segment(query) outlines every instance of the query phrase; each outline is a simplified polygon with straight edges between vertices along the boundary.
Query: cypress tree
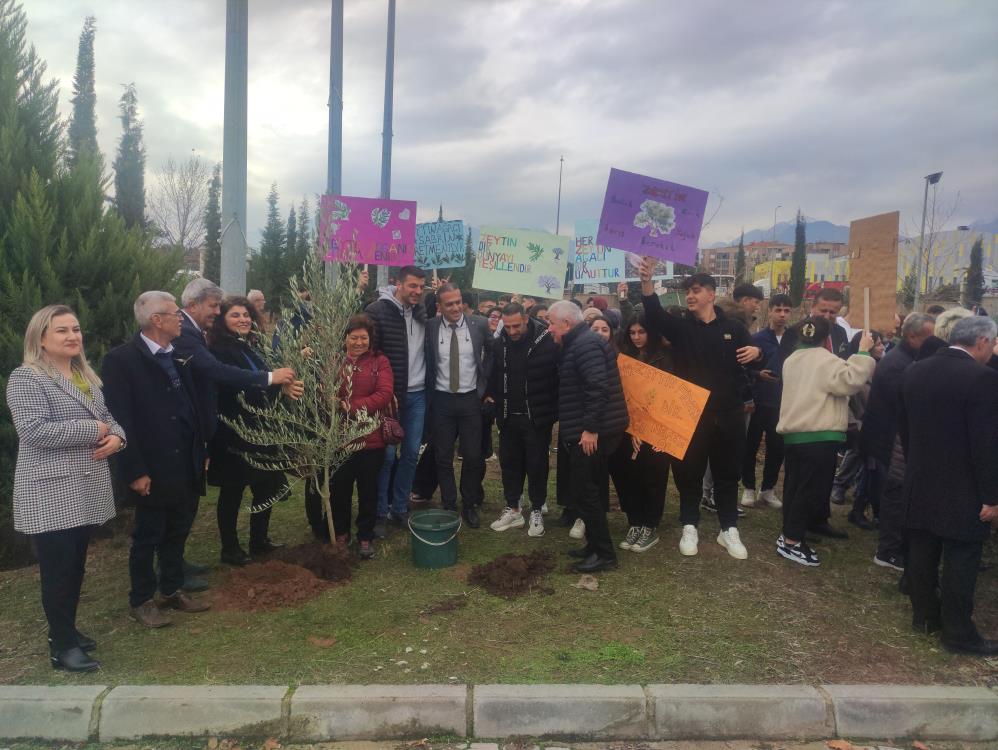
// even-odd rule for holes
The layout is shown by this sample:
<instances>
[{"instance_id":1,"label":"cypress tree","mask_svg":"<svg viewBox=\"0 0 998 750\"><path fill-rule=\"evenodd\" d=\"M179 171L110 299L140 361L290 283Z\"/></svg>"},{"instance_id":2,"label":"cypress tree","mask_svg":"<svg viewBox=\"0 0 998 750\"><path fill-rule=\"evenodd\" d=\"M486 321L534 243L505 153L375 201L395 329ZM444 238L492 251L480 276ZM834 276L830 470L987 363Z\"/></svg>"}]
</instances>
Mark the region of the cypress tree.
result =
<instances>
[{"instance_id":1,"label":"cypress tree","mask_svg":"<svg viewBox=\"0 0 998 750\"><path fill-rule=\"evenodd\" d=\"M124 91L119 102L120 118L122 126L122 132L117 155L114 162L115 180L115 206L128 228L145 226L145 193L144 182L145 152L142 140L142 125L138 117L135 85L130 83L124 86Z\"/></svg>"},{"instance_id":2,"label":"cypress tree","mask_svg":"<svg viewBox=\"0 0 998 750\"><path fill-rule=\"evenodd\" d=\"M295 247L296 267L295 273L299 272L301 266L314 242L312 235L312 228L310 224L310 206L307 198L303 198L298 210L298 225L296 233L296 243Z\"/></svg>"},{"instance_id":3,"label":"cypress tree","mask_svg":"<svg viewBox=\"0 0 998 750\"><path fill-rule=\"evenodd\" d=\"M792 257L789 290L792 303L795 307L800 305L804 298L806 263L806 221L798 208L795 230L795 245Z\"/></svg>"},{"instance_id":4,"label":"cypress tree","mask_svg":"<svg viewBox=\"0 0 998 750\"><path fill-rule=\"evenodd\" d=\"M279 196L276 183L273 183L268 196L268 210L267 221L263 230L259 250L251 256L248 271L249 286L262 290L268 300L279 301L288 297L288 283L286 256L286 229L279 212Z\"/></svg>"},{"instance_id":5,"label":"cypress tree","mask_svg":"<svg viewBox=\"0 0 998 750\"><path fill-rule=\"evenodd\" d=\"M71 101L73 107L68 130L68 153L70 165L75 165L81 154L85 152L99 154L96 131L96 104L94 44L96 29L96 20L94 16L87 16L79 40L76 68L73 81L73 94Z\"/></svg>"},{"instance_id":6,"label":"cypress tree","mask_svg":"<svg viewBox=\"0 0 998 750\"><path fill-rule=\"evenodd\" d=\"M0 324L0 392L6 389L6 377L21 362L24 331L32 314L45 304L64 303L73 306L84 330L87 356L96 366L107 349L126 340L134 331L132 305L138 293L150 289L175 290L179 256L153 250L145 233L127 231L117 211L104 211L104 183L99 153L79 152L73 169L59 163L60 151L66 148L56 109L56 82L44 82L45 66L28 47L25 37L26 17L21 7L10 0L0 0L0 164ZM17 443L8 409L0 410L0 562L11 562L27 547L13 534L10 523L10 498Z\"/></svg>"},{"instance_id":7,"label":"cypress tree","mask_svg":"<svg viewBox=\"0 0 998 750\"><path fill-rule=\"evenodd\" d=\"M220 207L221 185L221 164L216 162L210 184L204 222L205 230L205 242L203 275L216 283L220 283L221 235L221 218Z\"/></svg>"},{"instance_id":8,"label":"cypress tree","mask_svg":"<svg viewBox=\"0 0 998 750\"><path fill-rule=\"evenodd\" d=\"M301 274L301 265L295 263L296 258L297 236L297 219L294 204L292 204L287 221L286 227L285 240L286 249L284 258L285 262L285 275L289 278L296 273Z\"/></svg>"},{"instance_id":9,"label":"cypress tree","mask_svg":"<svg viewBox=\"0 0 998 750\"><path fill-rule=\"evenodd\" d=\"M970 253L969 264L966 274L964 296L966 304L981 304L985 289L983 270L983 238L979 236L973 245Z\"/></svg>"}]
</instances>

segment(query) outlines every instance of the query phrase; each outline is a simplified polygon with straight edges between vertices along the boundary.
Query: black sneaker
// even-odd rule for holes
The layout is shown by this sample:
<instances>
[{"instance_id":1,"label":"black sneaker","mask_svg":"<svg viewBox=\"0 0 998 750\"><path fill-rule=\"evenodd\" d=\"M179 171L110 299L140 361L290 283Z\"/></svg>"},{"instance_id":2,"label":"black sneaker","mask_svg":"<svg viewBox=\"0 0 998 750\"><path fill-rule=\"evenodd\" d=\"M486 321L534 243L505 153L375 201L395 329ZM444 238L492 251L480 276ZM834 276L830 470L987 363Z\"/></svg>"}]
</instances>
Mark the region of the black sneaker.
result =
<instances>
[{"instance_id":1,"label":"black sneaker","mask_svg":"<svg viewBox=\"0 0 998 750\"><path fill-rule=\"evenodd\" d=\"M715 500L713 494L708 495L704 495L701 502L701 508L710 512L717 513L717 508Z\"/></svg>"},{"instance_id":2,"label":"black sneaker","mask_svg":"<svg viewBox=\"0 0 998 750\"><path fill-rule=\"evenodd\" d=\"M783 535L778 538L776 546L778 554L783 557L794 562L810 567L819 567L820 563L815 552L803 542L798 542L792 545L787 543Z\"/></svg>"},{"instance_id":3,"label":"black sneaker","mask_svg":"<svg viewBox=\"0 0 998 750\"><path fill-rule=\"evenodd\" d=\"M388 533L388 525L387 518L379 517L376 522L373 529L373 533L376 539L383 539L387 537Z\"/></svg>"},{"instance_id":4,"label":"black sneaker","mask_svg":"<svg viewBox=\"0 0 998 750\"><path fill-rule=\"evenodd\" d=\"M874 556L873 561L876 565L889 568L900 572L904 572L904 562L902 558L892 555L882 559L878 554Z\"/></svg>"}]
</instances>

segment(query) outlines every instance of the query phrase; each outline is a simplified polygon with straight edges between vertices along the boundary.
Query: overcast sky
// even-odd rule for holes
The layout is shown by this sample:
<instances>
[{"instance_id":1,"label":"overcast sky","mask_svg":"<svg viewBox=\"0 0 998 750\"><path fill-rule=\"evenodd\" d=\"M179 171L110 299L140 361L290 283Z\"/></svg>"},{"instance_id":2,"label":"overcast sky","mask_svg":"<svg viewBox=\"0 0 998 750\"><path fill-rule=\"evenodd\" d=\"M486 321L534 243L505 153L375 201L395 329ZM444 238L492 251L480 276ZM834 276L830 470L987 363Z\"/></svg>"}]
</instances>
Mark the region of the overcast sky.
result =
<instances>
[{"instance_id":1,"label":"overcast sky","mask_svg":"<svg viewBox=\"0 0 998 750\"><path fill-rule=\"evenodd\" d=\"M808 216L840 223L885 211L902 210L902 231L919 225L924 175L943 169L942 196L960 202L951 224L994 219L998 211L998 8L992 0L903 0L879 2L678 0L398 0L392 197L418 200L420 221L434 219L442 201L446 219L554 230L560 156L565 155L561 233L576 218L597 218L611 165L709 190L708 215L724 200L700 244L734 238L740 230L772 226L774 205L781 204L779 220L788 220L799 205ZM149 173L171 156L184 159L192 150L212 162L222 159L225 5L224 0L27 0L28 36L61 84L60 110L68 116L78 37L85 15L97 16L96 65L99 142L110 164L120 134L116 107L123 83L135 82L144 123ZM270 183L277 182L285 216L291 202L325 189L330 5L326 0L249 1L248 238L258 244ZM387 0L345 0L343 187L347 195L376 196L379 192Z\"/></svg>"}]
</instances>

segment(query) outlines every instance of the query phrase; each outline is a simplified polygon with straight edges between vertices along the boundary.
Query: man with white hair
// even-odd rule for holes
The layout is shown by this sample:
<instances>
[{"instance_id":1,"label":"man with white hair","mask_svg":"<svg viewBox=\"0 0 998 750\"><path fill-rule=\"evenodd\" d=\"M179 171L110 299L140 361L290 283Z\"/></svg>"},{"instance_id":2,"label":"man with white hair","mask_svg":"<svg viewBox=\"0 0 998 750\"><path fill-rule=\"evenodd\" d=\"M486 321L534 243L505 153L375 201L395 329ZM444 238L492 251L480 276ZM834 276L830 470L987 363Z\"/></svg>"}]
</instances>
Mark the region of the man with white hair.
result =
<instances>
[{"instance_id":1,"label":"man with white hair","mask_svg":"<svg viewBox=\"0 0 998 750\"><path fill-rule=\"evenodd\" d=\"M558 370L559 455L568 462L568 487L561 490L577 502L577 515L585 523L586 545L568 554L581 559L574 566L575 571L589 573L616 567L617 563L615 549L610 536L603 499L608 494L608 459L619 445L629 421L616 359L608 344L583 322L582 311L571 302L562 299L549 307L549 332L562 349Z\"/></svg>"},{"instance_id":2,"label":"man with white hair","mask_svg":"<svg viewBox=\"0 0 998 750\"><path fill-rule=\"evenodd\" d=\"M915 630L928 634L941 629L941 644L950 651L986 656L998 655L998 640L983 639L973 623L974 592L984 544L998 515L998 384L998 373L984 366L992 356L998 328L993 320L977 316L958 320L949 335L950 346L912 365L902 376L898 428L907 459L903 491L908 548L906 569Z\"/></svg>"},{"instance_id":3,"label":"man with white hair","mask_svg":"<svg viewBox=\"0 0 998 750\"><path fill-rule=\"evenodd\" d=\"M172 623L162 610L168 608L189 612L205 611L209 605L184 593L183 552L203 482L206 453L191 364L178 355L173 343L181 333L181 313L172 294L153 290L140 295L133 306L140 332L129 342L109 352L103 360L102 375L106 404L129 438L115 465L136 508L129 561L131 584L129 599L132 617L148 628L158 628ZM159 558L159 575L154 568L154 559Z\"/></svg>"},{"instance_id":4,"label":"man with white hair","mask_svg":"<svg viewBox=\"0 0 998 750\"><path fill-rule=\"evenodd\" d=\"M258 289L251 289L247 294L247 299L254 307L259 316L263 316L266 310L266 299L264 293Z\"/></svg>"}]
</instances>

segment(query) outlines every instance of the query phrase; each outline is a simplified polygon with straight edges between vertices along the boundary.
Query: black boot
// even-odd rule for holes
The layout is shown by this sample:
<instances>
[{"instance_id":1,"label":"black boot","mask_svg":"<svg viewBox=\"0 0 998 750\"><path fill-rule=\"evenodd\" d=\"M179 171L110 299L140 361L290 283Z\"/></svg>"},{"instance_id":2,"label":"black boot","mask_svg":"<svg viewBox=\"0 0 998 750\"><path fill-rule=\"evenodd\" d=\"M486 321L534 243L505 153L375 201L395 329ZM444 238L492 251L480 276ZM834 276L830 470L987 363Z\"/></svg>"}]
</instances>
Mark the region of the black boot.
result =
<instances>
[{"instance_id":1,"label":"black boot","mask_svg":"<svg viewBox=\"0 0 998 750\"><path fill-rule=\"evenodd\" d=\"M73 672L89 672L97 670L100 666L98 662L90 657L80 646L75 646L71 648L51 653L51 664L54 669L62 669Z\"/></svg>"}]
</instances>

